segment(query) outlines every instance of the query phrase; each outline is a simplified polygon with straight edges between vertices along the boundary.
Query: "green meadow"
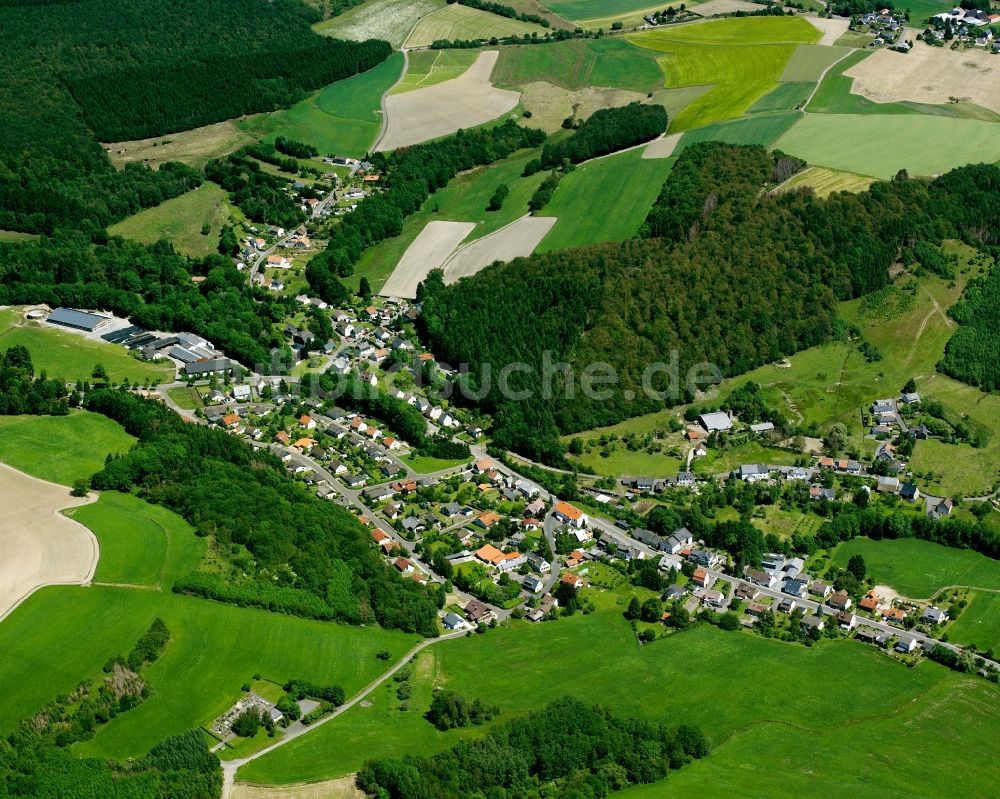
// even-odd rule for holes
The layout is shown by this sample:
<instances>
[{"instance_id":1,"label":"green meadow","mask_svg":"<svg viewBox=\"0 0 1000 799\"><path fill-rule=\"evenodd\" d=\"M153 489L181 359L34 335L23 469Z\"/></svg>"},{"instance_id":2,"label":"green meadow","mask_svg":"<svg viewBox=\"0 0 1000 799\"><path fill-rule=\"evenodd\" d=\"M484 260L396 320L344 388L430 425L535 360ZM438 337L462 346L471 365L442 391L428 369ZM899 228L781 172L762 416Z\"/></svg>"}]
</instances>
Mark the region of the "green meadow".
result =
<instances>
[{"instance_id":1,"label":"green meadow","mask_svg":"<svg viewBox=\"0 0 1000 799\"><path fill-rule=\"evenodd\" d=\"M230 215L226 192L216 184L208 182L198 188L151 208L146 209L110 227L108 233L144 243L154 243L162 239L169 241L175 249L183 254L198 258L217 252L221 227L229 221ZM206 223L210 229L209 234L201 234Z\"/></svg>"},{"instance_id":2,"label":"green meadow","mask_svg":"<svg viewBox=\"0 0 1000 799\"><path fill-rule=\"evenodd\" d=\"M411 467L413 471L422 474L430 473L452 468L468 462L468 459L443 459L417 455L408 455L401 459L405 463Z\"/></svg>"},{"instance_id":3,"label":"green meadow","mask_svg":"<svg viewBox=\"0 0 1000 799\"><path fill-rule=\"evenodd\" d=\"M197 566L205 552L205 540L196 536L192 527L178 515L162 507L150 504L132 495L115 492L103 492L97 502L68 510L65 514L90 528L99 539L100 557L94 580L98 582L147 586L168 591L174 578L187 574Z\"/></svg>"},{"instance_id":4,"label":"green meadow","mask_svg":"<svg viewBox=\"0 0 1000 799\"><path fill-rule=\"evenodd\" d=\"M813 189L818 196L825 197L832 193L840 191L858 192L866 190L874 182L874 178L854 173L828 169L824 167L808 166L779 186L777 190L788 190L807 186Z\"/></svg>"},{"instance_id":5,"label":"green meadow","mask_svg":"<svg viewBox=\"0 0 1000 799\"><path fill-rule=\"evenodd\" d=\"M635 236L646 217L673 165L674 159L642 159L643 147L585 163L563 178L550 203L543 208L539 215L558 217L558 221L536 250L544 252L606 241L623 241Z\"/></svg>"},{"instance_id":6,"label":"green meadow","mask_svg":"<svg viewBox=\"0 0 1000 799\"><path fill-rule=\"evenodd\" d=\"M67 416L0 416L0 460L31 475L68 486L76 480L88 478L103 468L106 456L112 453L121 453L130 449L135 439L126 433L121 426L100 415L84 411L73 411Z\"/></svg>"},{"instance_id":7,"label":"green meadow","mask_svg":"<svg viewBox=\"0 0 1000 799\"><path fill-rule=\"evenodd\" d=\"M478 50L422 50L409 53L407 69L401 80L389 93L396 94L423 88L459 77L472 65L479 55Z\"/></svg>"},{"instance_id":8,"label":"green meadow","mask_svg":"<svg viewBox=\"0 0 1000 799\"><path fill-rule=\"evenodd\" d=\"M793 110L781 113L756 114L740 119L708 125L684 132L674 152L678 154L686 147L697 142L710 141L719 141L739 145L758 145L769 147L801 119L801 114Z\"/></svg>"},{"instance_id":9,"label":"green meadow","mask_svg":"<svg viewBox=\"0 0 1000 799\"><path fill-rule=\"evenodd\" d=\"M31 355L36 374L46 373L50 376L73 382L80 380L91 380L95 367L99 363L103 365L111 381L118 382L128 379L132 382L161 382L173 379L174 366L138 360L122 347L91 339L36 322L26 321L19 309L0 310L0 350L19 345L27 347Z\"/></svg>"},{"instance_id":10,"label":"green meadow","mask_svg":"<svg viewBox=\"0 0 1000 799\"><path fill-rule=\"evenodd\" d=\"M366 154L378 135L381 125L381 97L399 80L403 67L403 55L395 52L389 59L371 70L330 85L290 108L255 116L237 123L241 129L261 139L272 140L279 134L314 145L324 154L343 154L356 157Z\"/></svg>"},{"instance_id":11,"label":"green meadow","mask_svg":"<svg viewBox=\"0 0 1000 799\"><path fill-rule=\"evenodd\" d=\"M974 591L969 594L967 606L956 620L948 625L947 630L949 640L963 644L976 646L980 651L997 650L1000 646L1000 592Z\"/></svg>"},{"instance_id":12,"label":"green meadow","mask_svg":"<svg viewBox=\"0 0 1000 799\"><path fill-rule=\"evenodd\" d=\"M625 39L606 39L557 41L540 47L526 45L503 48L492 76L493 83L504 86L517 86L536 81L546 81L571 90L592 86L615 88L643 92L654 91L663 87L663 75L656 61L657 53L631 44Z\"/></svg>"},{"instance_id":13,"label":"green meadow","mask_svg":"<svg viewBox=\"0 0 1000 799\"><path fill-rule=\"evenodd\" d=\"M851 737L855 727L890 719L936 689L940 705L958 701L951 689L966 682L930 662L911 671L880 653L849 641L825 642L813 649L702 626L640 648L612 593L597 593L598 612L534 626L523 622L479 636L443 642L420 654L412 667L414 692L404 712L388 689L377 690L371 707L356 706L332 723L240 769L239 779L260 783L282 783L317 780L353 772L374 752L381 756L430 753L476 732L439 733L422 718L433 686L445 687L501 705L501 720L523 713L568 693L600 702L619 712L661 722L699 724L719 750L749 730L816 730ZM808 761L810 773L801 777L835 782L839 775L839 762L828 762L821 752L795 748L795 761L801 768ZM997 730L996 714L984 713L985 719L962 738L977 752L984 745L981 734ZM754 780L775 779L775 763L787 763L785 751L762 759L758 750L753 760L762 771ZM875 779L889 784L895 778L892 762L875 760L870 768ZM934 738L926 734L909 739L911 746L924 747ZM882 728L903 736L903 723L888 723ZM996 689L985 683L972 683L979 695ZM648 787L646 796L662 796L663 785ZM858 742L858 753L866 753L864 738Z\"/></svg>"},{"instance_id":14,"label":"green meadow","mask_svg":"<svg viewBox=\"0 0 1000 799\"><path fill-rule=\"evenodd\" d=\"M935 176L967 163L993 162L1000 159L1000 123L940 116L885 114L809 114L777 141L775 147L802 158L808 163L890 179L902 168L915 176ZM858 142L891 141L893 146L873 152Z\"/></svg>"},{"instance_id":15,"label":"green meadow","mask_svg":"<svg viewBox=\"0 0 1000 799\"><path fill-rule=\"evenodd\" d=\"M783 82L814 82L819 80L825 71L838 61L853 52L850 48L803 44L797 46L779 79Z\"/></svg>"},{"instance_id":16,"label":"green meadow","mask_svg":"<svg viewBox=\"0 0 1000 799\"><path fill-rule=\"evenodd\" d=\"M750 114L784 111L792 111L807 99L815 84L806 82L785 82L780 84L757 101L749 110Z\"/></svg>"},{"instance_id":17,"label":"green meadow","mask_svg":"<svg viewBox=\"0 0 1000 799\"><path fill-rule=\"evenodd\" d=\"M833 555L833 564L844 568L852 555L859 554L865 558L868 575L878 583L888 585L908 597L916 599L928 599L941 589L951 585L1000 589L1000 563L971 550L961 550L918 539L874 540L863 538L856 538L839 545Z\"/></svg>"},{"instance_id":18,"label":"green meadow","mask_svg":"<svg viewBox=\"0 0 1000 799\"><path fill-rule=\"evenodd\" d=\"M739 117L753 106L755 102L775 87L799 44L807 44L818 40L821 34L805 20L785 17L729 19L669 29L660 29L631 35L627 38L636 45L664 54L658 60L666 78L667 88L715 84L713 88L693 102L671 121L671 131L681 131Z\"/></svg>"}]
</instances>

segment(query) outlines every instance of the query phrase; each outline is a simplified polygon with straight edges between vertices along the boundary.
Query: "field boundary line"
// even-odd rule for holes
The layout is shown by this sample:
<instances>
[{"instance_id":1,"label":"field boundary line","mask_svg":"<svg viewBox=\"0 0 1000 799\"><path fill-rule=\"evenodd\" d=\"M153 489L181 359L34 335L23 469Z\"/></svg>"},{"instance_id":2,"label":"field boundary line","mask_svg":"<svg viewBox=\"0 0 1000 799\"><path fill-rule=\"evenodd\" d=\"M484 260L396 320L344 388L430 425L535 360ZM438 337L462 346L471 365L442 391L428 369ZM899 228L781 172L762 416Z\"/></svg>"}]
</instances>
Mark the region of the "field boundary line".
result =
<instances>
[{"instance_id":1,"label":"field boundary line","mask_svg":"<svg viewBox=\"0 0 1000 799\"><path fill-rule=\"evenodd\" d=\"M381 121L379 134L374 142L369 149L369 152L375 152L387 132L388 123L388 119L386 111L386 98L399 84L403 82L408 71L409 62L408 51L405 47L405 41L401 50L404 60L402 71L395 83L384 92L380 99L380 111ZM413 28L407 36L412 34Z\"/></svg>"}]
</instances>

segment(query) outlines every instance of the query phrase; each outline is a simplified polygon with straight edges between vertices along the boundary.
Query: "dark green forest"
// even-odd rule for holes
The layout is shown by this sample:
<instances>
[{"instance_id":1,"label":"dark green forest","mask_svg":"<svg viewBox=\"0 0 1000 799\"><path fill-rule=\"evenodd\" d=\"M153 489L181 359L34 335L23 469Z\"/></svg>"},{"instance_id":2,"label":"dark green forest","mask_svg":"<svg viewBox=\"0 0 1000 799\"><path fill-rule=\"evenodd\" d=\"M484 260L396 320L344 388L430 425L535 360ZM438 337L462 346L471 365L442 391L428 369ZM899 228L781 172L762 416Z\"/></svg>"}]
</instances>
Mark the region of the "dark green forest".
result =
<instances>
[{"instance_id":1,"label":"dark green forest","mask_svg":"<svg viewBox=\"0 0 1000 799\"><path fill-rule=\"evenodd\" d=\"M314 89L379 64L392 52L386 42L349 43L313 34L308 26L320 18L319 12L296 0L85 0L40 3L27 0L7 0L0 4L0 28L5 46L0 51L0 205L0 227L46 234L65 227L93 233L143 208L156 205L201 183L201 175L179 164L166 164L156 172L137 164L116 172L98 142L145 138L292 104Z\"/></svg>"},{"instance_id":2,"label":"dark green forest","mask_svg":"<svg viewBox=\"0 0 1000 799\"><path fill-rule=\"evenodd\" d=\"M665 778L669 772L709 753L708 742L699 728L687 725L657 725L637 719L617 717L604 707L592 706L572 697L566 697L522 717L496 726L481 738L462 741L450 749L428 757L411 756L368 761L357 775L357 786L377 799L412 799L416 797L435 797L439 799L528 799L541 796L557 799L599 798L632 785L648 784Z\"/></svg>"},{"instance_id":3,"label":"dark green forest","mask_svg":"<svg viewBox=\"0 0 1000 799\"><path fill-rule=\"evenodd\" d=\"M835 316L836 302L884 287L901 246L959 236L976 244L991 243L1000 219L999 170L994 166L967 166L932 181L897 179L858 195L840 194L822 200L807 192L775 194L760 191L798 171L802 162L758 148L706 143L685 149L647 219L646 239L539 255L492 267L446 288L436 274L425 280L422 329L437 356L448 363L469 364L468 393L483 395L479 404L495 415L494 443L552 463L563 461L558 435L609 424L691 398L685 375L699 363L714 364L721 376L733 376L829 339L840 325ZM584 367L597 363L610 364L618 378L614 386L599 385L606 396L590 399L579 390ZM515 361L528 365L530 372L515 372L508 386L530 393L530 401L507 401L496 382L496 370ZM648 385L668 396L649 397L642 379L649 363L668 363L675 351L679 385L666 370L650 375ZM559 370L547 381L543 374L544 355L572 366L572 378ZM490 385L481 375L493 365Z\"/></svg>"},{"instance_id":4,"label":"dark green forest","mask_svg":"<svg viewBox=\"0 0 1000 799\"><path fill-rule=\"evenodd\" d=\"M659 104L644 105L634 102L626 106L598 110L580 124L572 136L544 146L541 156L542 168L549 168L561 165L565 159L574 164L634 146L652 140L666 131L668 122L666 110Z\"/></svg>"},{"instance_id":5,"label":"dark green forest","mask_svg":"<svg viewBox=\"0 0 1000 799\"><path fill-rule=\"evenodd\" d=\"M988 274L970 281L965 290L962 299L949 310L949 315L959 323L959 327L947 344L944 356L938 367L944 373L986 391L1000 391L1000 283L1000 266L995 261ZM996 255L1000 257L1000 250L996 250Z\"/></svg>"},{"instance_id":6,"label":"dark green forest","mask_svg":"<svg viewBox=\"0 0 1000 799\"><path fill-rule=\"evenodd\" d=\"M176 584L175 589L237 604L257 606L288 613L355 624L377 622L383 626L431 636L437 635L438 594L403 577L385 563L358 520L344 509L320 499L289 477L277 457L217 429L188 424L166 407L123 391L106 389L87 392L85 407L115 420L140 441L129 453L108 458L104 469L91 479L93 489L136 492L145 499L171 508L193 524L200 535L212 535L221 545L238 544L248 549L256 563L243 583L197 574Z\"/></svg>"},{"instance_id":7,"label":"dark green forest","mask_svg":"<svg viewBox=\"0 0 1000 799\"><path fill-rule=\"evenodd\" d=\"M18 345L7 349L0 354L0 415L18 415L22 414L43 415L67 415L69 406L65 398L66 390L64 381L36 375L29 351L23 346Z\"/></svg>"}]
</instances>

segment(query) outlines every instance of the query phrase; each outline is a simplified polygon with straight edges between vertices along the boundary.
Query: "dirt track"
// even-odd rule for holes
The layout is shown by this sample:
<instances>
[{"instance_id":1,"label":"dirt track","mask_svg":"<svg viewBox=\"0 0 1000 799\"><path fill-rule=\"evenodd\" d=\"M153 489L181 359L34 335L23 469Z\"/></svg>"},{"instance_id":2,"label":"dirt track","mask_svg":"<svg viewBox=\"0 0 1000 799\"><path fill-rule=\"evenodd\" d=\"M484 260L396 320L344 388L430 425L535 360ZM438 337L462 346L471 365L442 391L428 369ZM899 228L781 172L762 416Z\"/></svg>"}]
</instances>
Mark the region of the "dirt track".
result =
<instances>
[{"instance_id":1,"label":"dirt track","mask_svg":"<svg viewBox=\"0 0 1000 799\"><path fill-rule=\"evenodd\" d=\"M906 100L931 104L948 104L953 97L1000 113L1000 59L981 50L953 51L943 48L932 47L918 42L909 54L901 54L881 49L843 73L855 79L851 91L875 102L884 103Z\"/></svg>"},{"instance_id":2,"label":"dirt track","mask_svg":"<svg viewBox=\"0 0 1000 799\"><path fill-rule=\"evenodd\" d=\"M444 264L444 278L446 284L454 283L461 278L475 274L496 261L510 261L515 258L529 256L556 222L557 217L539 217L525 216L491 234L460 247Z\"/></svg>"},{"instance_id":3,"label":"dirt track","mask_svg":"<svg viewBox=\"0 0 1000 799\"><path fill-rule=\"evenodd\" d=\"M379 293L383 296L394 296L412 299L416 296L417 284L424 279L432 269L440 268L459 245L475 227L475 223L444 221L433 221L428 223L408 248Z\"/></svg>"},{"instance_id":4,"label":"dirt track","mask_svg":"<svg viewBox=\"0 0 1000 799\"><path fill-rule=\"evenodd\" d=\"M236 784L232 794L232 799L365 799L365 794L355 787L353 775L323 782L277 786L259 786L247 784Z\"/></svg>"},{"instance_id":5,"label":"dirt track","mask_svg":"<svg viewBox=\"0 0 1000 799\"><path fill-rule=\"evenodd\" d=\"M0 509L0 621L37 589L49 585L76 585L88 583L92 578L97 565L99 551L97 539L89 529L63 515L58 511L95 501L96 497L76 498L70 496L67 488L31 477L4 464L0 464L0 495L6 500Z\"/></svg>"},{"instance_id":6,"label":"dirt track","mask_svg":"<svg viewBox=\"0 0 1000 799\"><path fill-rule=\"evenodd\" d=\"M472 128L498 118L515 107L521 98L519 93L493 87L489 80L499 54L495 49L481 53L474 64L458 78L422 89L385 97L386 130L375 146L375 151L386 151L420 143L454 133L459 129Z\"/></svg>"},{"instance_id":7,"label":"dirt track","mask_svg":"<svg viewBox=\"0 0 1000 799\"><path fill-rule=\"evenodd\" d=\"M660 159L670 157L673 153L683 134L672 134L655 139L647 145L643 151L642 159Z\"/></svg>"}]
</instances>

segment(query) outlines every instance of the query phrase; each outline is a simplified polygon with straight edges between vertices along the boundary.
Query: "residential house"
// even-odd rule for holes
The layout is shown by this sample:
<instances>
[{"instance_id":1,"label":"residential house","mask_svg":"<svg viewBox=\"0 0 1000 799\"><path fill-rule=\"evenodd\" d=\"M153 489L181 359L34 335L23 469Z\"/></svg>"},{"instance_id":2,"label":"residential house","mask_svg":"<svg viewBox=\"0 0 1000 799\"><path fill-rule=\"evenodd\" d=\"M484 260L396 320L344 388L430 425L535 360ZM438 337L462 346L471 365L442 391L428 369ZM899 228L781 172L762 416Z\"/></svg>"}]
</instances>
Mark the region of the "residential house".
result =
<instances>
[{"instance_id":1,"label":"residential house","mask_svg":"<svg viewBox=\"0 0 1000 799\"><path fill-rule=\"evenodd\" d=\"M827 604L831 607L838 610L845 611L851 607L852 601L846 590L841 590L831 595L827 601Z\"/></svg>"},{"instance_id":2,"label":"residential house","mask_svg":"<svg viewBox=\"0 0 1000 799\"><path fill-rule=\"evenodd\" d=\"M534 570L544 574L550 571L551 567L550 563L541 556L533 552L527 554L527 564Z\"/></svg>"},{"instance_id":3,"label":"residential house","mask_svg":"<svg viewBox=\"0 0 1000 799\"><path fill-rule=\"evenodd\" d=\"M898 652L906 654L912 654L915 650L917 646L917 638L910 636L900 636L894 648Z\"/></svg>"},{"instance_id":4,"label":"residential house","mask_svg":"<svg viewBox=\"0 0 1000 799\"><path fill-rule=\"evenodd\" d=\"M558 501L553 508L553 515L561 522L578 528L585 527L588 523L588 519L587 515L577 508L564 501Z\"/></svg>"},{"instance_id":5,"label":"residential house","mask_svg":"<svg viewBox=\"0 0 1000 799\"><path fill-rule=\"evenodd\" d=\"M734 595L741 600L755 600L760 594L759 588L749 583L742 582L735 588Z\"/></svg>"},{"instance_id":6,"label":"residential house","mask_svg":"<svg viewBox=\"0 0 1000 799\"><path fill-rule=\"evenodd\" d=\"M810 594L824 599L830 595L833 591L832 587L822 580L814 580L810 586L809 590Z\"/></svg>"},{"instance_id":7,"label":"residential house","mask_svg":"<svg viewBox=\"0 0 1000 799\"><path fill-rule=\"evenodd\" d=\"M542 579L533 575L529 575L524 578L522 584L523 588L531 594L538 593L543 590L544 586Z\"/></svg>"},{"instance_id":8,"label":"residential house","mask_svg":"<svg viewBox=\"0 0 1000 799\"><path fill-rule=\"evenodd\" d=\"M756 618L762 617L768 610L767 606L756 602L752 602L747 605L746 611L749 616Z\"/></svg>"},{"instance_id":9,"label":"residential house","mask_svg":"<svg viewBox=\"0 0 1000 799\"><path fill-rule=\"evenodd\" d=\"M560 582L570 586L575 589L579 589L584 586L584 580L577 575L567 572L560 575Z\"/></svg>"},{"instance_id":10,"label":"residential house","mask_svg":"<svg viewBox=\"0 0 1000 799\"><path fill-rule=\"evenodd\" d=\"M391 487L383 485L384 486L377 486L367 489L363 492L363 496L367 499L373 502L378 502L383 501L392 497L394 492Z\"/></svg>"},{"instance_id":11,"label":"residential house","mask_svg":"<svg viewBox=\"0 0 1000 799\"><path fill-rule=\"evenodd\" d=\"M836 614L836 619L841 629L847 631L853 630L857 624L857 618L855 614L849 611L841 611Z\"/></svg>"},{"instance_id":12,"label":"residential house","mask_svg":"<svg viewBox=\"0 0 1000 799\"><path fill-rule=\"evenodd\" d=\"M765 422L761 423L750 424L750 431L757 434L762 434L766 432L772 432L775 428L773 422Z\"/></svg>"},{"instance_id":13,"label":"residential house","mask_svg":"<svg viewBox=\"0 0 1000 799\"><path fill-rule=\"evenodd\" d=\"M825 621L822 617L816 616L802 618L801 626L804 631L808 632L814 629L822 631L825 627Z\"/></svg>"},{"instance_id":14,"label":"residential house","mask_svg":"<svg viewBox=\"0 0 1000 799\"><path fill-rule=\"evenodd\" d=\"M941 624L946 622L949 620L949 616L948 612L935 606L928 606L924 611L921 617L922 621L932 624Z\"/></svg>"},{"instance_id":15,"label":"residential house","mask_svg":"<svg viewBox=\"0 0 1000 799\"><path fill-rule=\"evenodd\" d=\"M818 500L835 501L836 493L834 489L825 487L819 484L812 484L810 487L810 498L813 500Z\"/></svg>"},{"instance_id":16,"label":"residential house","mask_svg":"<svg viewBox=\"0 0 1000 799\"><path fill-rule=\"evenodd\" d=\"M902 485L900 493L901 498L910 502L916 502L920 497L920 492L918 487L913 483L907 482Z\"/></svg>"},{"instance_id":17,"label":"residential house","mask_svg":"<svg viewBox=\"0 0 1000 799\"><path fill-rule=\"evenodd\" d=\"M407 574L413 572L414 568L412 564L408 559L399 556L393 563L396 569L402 573Z\"/></svg>"},{"instance_id":18,"label":"residential house","mask_svg":"<svg viewBox=\"0 0 1000 799\"><path fill-rule=\"evenodd\" d=\"M877 612L880 608L880 601L874 591L870 591L859 601L859 608L866 611L873 613Z\"/></svg>"},{"instance_id":19,"label":"residential house","mask_svg":"<svg viewBox=\"0 0 1000 799\"><path fill-rule=\"evenodd\" d=\"M775 577L770 573L765 571L752 568L748 566L744 571L744 577L752 583L768 588L773 587L777 581Z\"/></svg>"},{"instance_id":20,"label":"residential house","mask_svg":"<svg viewBox=\"0 0 1000 799\"><path fill-rule=\"evenodd\" d=\"M884 620L889 623L900 625L907 617L906 612L898 608L891 607L882 609L881 614Z\"/></svg>"},{"instance_id":21,"label":"residential house","mask_svg":"<svg viewBox=\"0 0 1000 799\"><path fill-rule=\"evenodd\" d=\"M927 516L933 519L940 519L950 515L953 508L953 502L949 497L941 500L928 501L928 505Z\"/></svg>"},{"instance_id":22,"label":"residential house","mask_svg":"<svg viewBox=\"0 0 1000 799\"><path fill-rule=\"evenodd\" d=\"M802 597L805 595L807 589L807 585L806 581L798 579L791 579L786 580L782 588L782 592L793 596Z\"/></svg>"},{"instance_id":23,"label":"residential house","mask_svg":"<svg viewBox=\"0 0 1000 799\"><path fill-rule=\"evenodd\" d=\"M798 605L797 600L786 598L780 601L777 606L777 611L790 615L795 610Z\"/></svg>"},{"instance_id":24,"label":"residential house","mask_svg":"<svg viewBox=\"0 0 1000 799\"><path fill-rule=\"evenodd\" d=\"M714 579L704 568L699 568L694 571L692 578L693 583L704 588L709 588L714 583Z\"/></svg>"},{"instance_id":25,"label":"residential house","mask_svg":"<svg viewBox=\"0 0 1000 799\"><path fill-rule=\"evenodd\" d=\"M722 592L710 589L707 589L702 592L701 598L704 605L719 608L723 607L725 603L725 596Z\"/></svg>"},{"instance_id":26,"label":"residential house","mask_svg":"<svg viewBox=\"0 0 1000 799\"><path fill-rule=\"evenodd\" d=\"M463 609L467 620L475 624L483 623L486 624L496 619L494 611L487 605L473 598Z\"/></svg>"},{"instance_id":27,"label":"residential house","mask_svg":"<svg viewBox=\"0 0 1000 799\"><path fill-rule=\"evenodd\" d=\"M445 628L451 631L460 630L466 626L466 621L456 614L448 611L444 616L442 621Z\"/></svg>"},{"instance_id":28,"label":"residential house","mask_svg":"<svg viewBox=\"0 0 1000 799\"><path fill-rule=\"evenodd\" d=\"M316 428L317 424L315 420L308 415L302 415L299 420L299 426L304 429L311 430Z\"/></svg>"},{"instance_id":29,"label":"residential house","mask_svg":"<svg viewBox=\"0 0 1000 799\"><path fill-rule=\"evenodd\" d=\"M768 466L764 464L744 464L739 467L737 475L740 479L746 482L751 483L759 482L770 478L770 470Z\"/></svg>"}]
</instances>

